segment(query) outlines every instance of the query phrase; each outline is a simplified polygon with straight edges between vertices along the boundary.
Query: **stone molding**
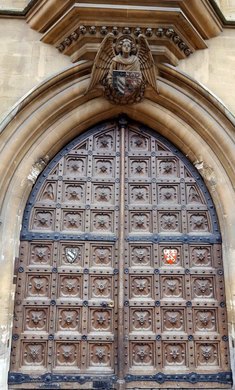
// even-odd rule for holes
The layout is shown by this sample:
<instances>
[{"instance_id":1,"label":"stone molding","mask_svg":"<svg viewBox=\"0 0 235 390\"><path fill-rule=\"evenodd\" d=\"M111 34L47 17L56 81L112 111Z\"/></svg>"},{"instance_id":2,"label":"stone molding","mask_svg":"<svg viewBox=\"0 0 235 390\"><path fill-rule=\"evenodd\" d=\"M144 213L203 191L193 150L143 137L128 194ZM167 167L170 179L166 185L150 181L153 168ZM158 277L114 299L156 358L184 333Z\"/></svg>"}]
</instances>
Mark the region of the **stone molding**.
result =
<instances>
[{"instance_id":1,"label":"stone molding","mask_svg":"<svg viewBox=\"0 0 235 390\"><path fill-rule=\"evenodd\" d=\"M196 50L207 48L205 40L218 35L223 29L220 21L208 0L159 0L155 1L151 0L140 2L136 0L120 0L114 3L107 0L94 2L82 0L78 3L74 0L39 0L30 10L27 15L27 21L32 28L43 34L41 40L56 47L59 51L70 56L73 63L82 59L93 59L103 38L109 32L114 32L117 36L124 33L137 35L141 32L147 37L153 53L158 62L165 62L176 65L179 60L185 58Z\"/></svg>"}]
</instances>

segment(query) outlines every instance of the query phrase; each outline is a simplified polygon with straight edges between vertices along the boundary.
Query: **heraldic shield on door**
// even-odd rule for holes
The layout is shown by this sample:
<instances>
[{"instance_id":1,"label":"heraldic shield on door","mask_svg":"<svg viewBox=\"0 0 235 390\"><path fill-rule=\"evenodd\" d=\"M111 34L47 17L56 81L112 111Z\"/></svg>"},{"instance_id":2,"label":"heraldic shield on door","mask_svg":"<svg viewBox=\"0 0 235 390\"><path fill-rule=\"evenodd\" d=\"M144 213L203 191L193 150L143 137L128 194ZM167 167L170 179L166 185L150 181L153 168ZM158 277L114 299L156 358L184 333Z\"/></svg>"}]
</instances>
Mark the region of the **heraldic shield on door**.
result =
<instances>
[{"instance_id":1,"label":"heraldic shield on door","mask_svg":"<svg viewBox=\"0 0 235 390\"><path fill-rule=\"evenodd\" d=\"M143 126L123 118L96 126L73 141L54 158L38 179L33 189L25 210L21 237L20 256L16 290L9 389L122 389L231 388L231 381L221 245L221 238L214 206L202 180L194 168L180 152L165 139Z\"/></svg>"}]
</instances>

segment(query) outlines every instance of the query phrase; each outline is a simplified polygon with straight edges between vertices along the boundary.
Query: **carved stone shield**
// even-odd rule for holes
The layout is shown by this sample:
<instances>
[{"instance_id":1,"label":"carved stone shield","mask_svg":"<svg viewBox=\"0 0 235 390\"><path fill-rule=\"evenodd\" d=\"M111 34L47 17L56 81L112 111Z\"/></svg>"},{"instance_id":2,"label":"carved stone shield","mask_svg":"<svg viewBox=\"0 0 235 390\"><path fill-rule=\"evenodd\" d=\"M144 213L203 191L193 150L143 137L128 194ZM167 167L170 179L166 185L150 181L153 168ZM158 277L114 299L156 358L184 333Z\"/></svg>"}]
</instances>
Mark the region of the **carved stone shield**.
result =
<instances>
[{"instance_id":1,"label":"carved stone shield","mask_svg":"<svg viewBox=\"0 0 235 390\"><path fill-rule=\"evenodd\" d=\"M72 264L73 263L77 260L79 253L79 249L77 248L72 247L72 248L70 247L66 247L65 250L65 255L68 262Z\"/></svg>"},{"instance_id":2,"label":"carved stone shield","mask_svg":"<svg viewBox=\"0 0 235 390\"><path fill-rule=\"evenodd\" d=\"M166 264L172 264L176 263L177 259L177 249L165 249L163 250L164 260Z\"/></svg>"},{"instance_id":3,"label":"carved stone shield","mask_svg":"<svg viewBox=\"0 0 235 390\"><path fill-rule=\"evenodd\" d=\"M130 96L134 94L139 88L141 84L142 80L142 77L140 72L134 71L122 71L114 70L113 73L113 87L114 89L119 95L124 96Z\"/></svg>"}]
</instances>

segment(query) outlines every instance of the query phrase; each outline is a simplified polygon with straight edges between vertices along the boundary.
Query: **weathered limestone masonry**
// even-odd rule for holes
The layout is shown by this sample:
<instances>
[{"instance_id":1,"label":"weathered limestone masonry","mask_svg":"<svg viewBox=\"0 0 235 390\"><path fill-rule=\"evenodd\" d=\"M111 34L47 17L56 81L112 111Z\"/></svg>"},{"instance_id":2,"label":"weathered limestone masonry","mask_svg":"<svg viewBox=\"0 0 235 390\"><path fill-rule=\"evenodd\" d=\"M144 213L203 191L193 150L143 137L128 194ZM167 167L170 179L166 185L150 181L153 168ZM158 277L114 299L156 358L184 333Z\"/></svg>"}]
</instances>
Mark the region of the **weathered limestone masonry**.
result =
<instances>
[{"instance_id":1,"label":"weathered limestone masonry","mask_svg":"<svg viewBox=\"0 0 235 390\"><path fill-rule=\"evenodd\" d=\"M150 127L174 143L195 166L203 177L214 202L219 220L223 243L223 254L229 333L231 368L235 372L234 346L235 340L235 213L234 209L235 155L235 31L232 19L234 12L234 0L217 0L218 4L231 23L225 26L208 0L167 0L171 8L175 6L179 11L169 11L170 22L162 16L164 1L141 1L146 8L158 5L162 10L141 10L139 15L135 8L138 1L96 1L90 9L87 5L93 1L79 2L84 5L76 8L73 1L62 0L40 0L32 2L32 7L24 15L24 10L29 2L25 0L2 0L0 6L0 120L0 225L0 390L6 390L9 366L15 286L13 282L15 259L18 259L20 234L23 212L30 192L40 172L54 156L70 141L88 128L103 120L110 119L122 113ZM112 104L104 98L101 86L85 94L89 84L92 62L108 26L110 30L128 28L132 34L139 25L141 19L143 24L141 28L146 33L159 71L158 80L159 96L148 88L143 102L133 105L120 106ZM98 4L108 5L108 9L93 9ZM65 12L71 12L71 18L66 19ZM96 12L97 20L91 19ZM167 32L173 26L174 32ZM90 28L95 25L97 30ZM128 4L133 8L127 9Z\"/></svg>"}]
</instances>

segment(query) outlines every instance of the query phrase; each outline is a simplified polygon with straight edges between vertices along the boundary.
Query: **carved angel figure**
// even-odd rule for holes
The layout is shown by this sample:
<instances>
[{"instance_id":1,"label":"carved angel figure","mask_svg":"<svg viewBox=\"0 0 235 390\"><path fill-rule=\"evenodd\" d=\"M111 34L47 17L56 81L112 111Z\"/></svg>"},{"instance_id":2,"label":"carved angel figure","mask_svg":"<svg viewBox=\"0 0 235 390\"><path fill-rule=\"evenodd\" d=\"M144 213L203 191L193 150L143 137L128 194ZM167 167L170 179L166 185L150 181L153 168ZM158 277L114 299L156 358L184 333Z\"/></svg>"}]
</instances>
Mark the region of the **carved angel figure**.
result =
<instances>
[{"instance_id":1,"label":"carved angel figure","mask_svg":"<svg viewBox=\"0 0 235 390\"><path fill-rule=\"evenodd\" d=\"M91 80L87 92L100 82L104 87L106 97L114 103L123 104L138 103L143 97L145 89L147 83L158 93L156 78L155 64L146 38L140 34L138 38L138 46L132 36L128 35L121 36L114 45L115 36L110 32L103 41L95 59L92 71Z\"/></svg>"}]
</instances>

